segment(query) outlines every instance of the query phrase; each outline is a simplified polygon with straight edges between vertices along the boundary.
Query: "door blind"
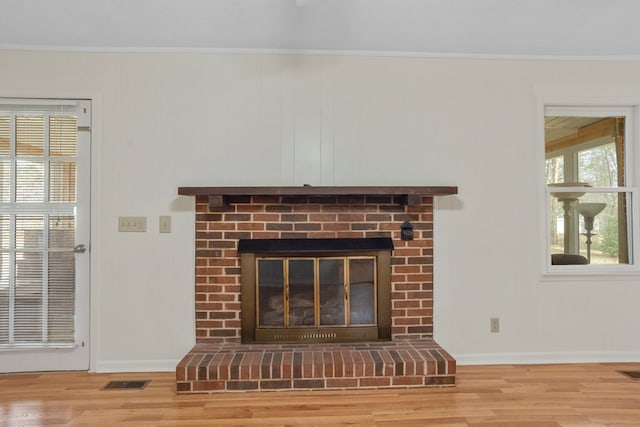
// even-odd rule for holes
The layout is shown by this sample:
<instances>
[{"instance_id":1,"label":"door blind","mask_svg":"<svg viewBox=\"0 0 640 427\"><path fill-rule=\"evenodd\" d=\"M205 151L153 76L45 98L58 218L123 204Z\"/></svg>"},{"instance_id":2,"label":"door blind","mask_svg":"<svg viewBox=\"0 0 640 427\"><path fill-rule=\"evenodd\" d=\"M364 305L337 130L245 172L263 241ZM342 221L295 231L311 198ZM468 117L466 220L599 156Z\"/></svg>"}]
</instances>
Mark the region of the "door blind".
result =
<instances>
[{"instance_id":1,"label":"door blind","mask_svg":"<svg viewBox=\"0 0 640 427\"><path fill-rule=\"evenodd\" d=\"M76 199L77 119L71 106L36 105L28 107L0 105L0 348L68 346L74 343L75 272L74 246L76 226Z\"/></svg>"}]
</instances>

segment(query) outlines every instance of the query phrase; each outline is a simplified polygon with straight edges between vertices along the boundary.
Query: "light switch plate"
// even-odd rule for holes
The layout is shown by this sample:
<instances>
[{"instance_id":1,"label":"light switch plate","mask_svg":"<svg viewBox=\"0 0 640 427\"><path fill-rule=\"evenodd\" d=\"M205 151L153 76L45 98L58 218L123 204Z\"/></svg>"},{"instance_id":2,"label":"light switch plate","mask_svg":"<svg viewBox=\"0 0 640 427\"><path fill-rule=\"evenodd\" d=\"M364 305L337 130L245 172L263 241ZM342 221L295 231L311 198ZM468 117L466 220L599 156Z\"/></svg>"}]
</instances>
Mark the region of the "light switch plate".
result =
<instances>
[{"instance_id":1,"label":"light switch plate","mask_svg":"<svg viewBox=\"0 0 640 427\"><path fill-rule=\"evenodd\" d=\"M171 216L160 216L159 219L159 232L162 233L171 233Z\"/></svg>"},{"instance_id":2,"label":"light switch plate","mask_svg":"<svg viewBox=\"0 0 640 427\"><path fill-rule=\"evenodd\" d=\"M120 216L118 219L118 232L146 232L147 222L146 217L129 217Z\"/></svg>"}]
</instances>

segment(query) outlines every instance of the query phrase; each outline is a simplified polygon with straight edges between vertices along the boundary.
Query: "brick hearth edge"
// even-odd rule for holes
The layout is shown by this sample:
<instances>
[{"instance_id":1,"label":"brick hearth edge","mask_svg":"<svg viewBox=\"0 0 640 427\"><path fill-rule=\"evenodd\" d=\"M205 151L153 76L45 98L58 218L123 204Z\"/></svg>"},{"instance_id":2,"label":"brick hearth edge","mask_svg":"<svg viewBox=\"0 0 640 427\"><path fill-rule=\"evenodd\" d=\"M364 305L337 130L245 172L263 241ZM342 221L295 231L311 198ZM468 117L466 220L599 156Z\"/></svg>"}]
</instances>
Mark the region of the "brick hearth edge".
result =
<instances>
[{"instance_id":1,"label":"brick hearth edge","mask_svg":"<svg viewBox=\"0 0 640 427\"><path fill-rule=\"evenodd\" d=\"M431 339L418 339L387 342L325 344L261 344L257 345L229 344L198 344L182 359L177 368L177 390L179 394L230 391L256 391L294 389L337 389L450 386L455 384L455 360Z\"/></svg>"}]
</instances>

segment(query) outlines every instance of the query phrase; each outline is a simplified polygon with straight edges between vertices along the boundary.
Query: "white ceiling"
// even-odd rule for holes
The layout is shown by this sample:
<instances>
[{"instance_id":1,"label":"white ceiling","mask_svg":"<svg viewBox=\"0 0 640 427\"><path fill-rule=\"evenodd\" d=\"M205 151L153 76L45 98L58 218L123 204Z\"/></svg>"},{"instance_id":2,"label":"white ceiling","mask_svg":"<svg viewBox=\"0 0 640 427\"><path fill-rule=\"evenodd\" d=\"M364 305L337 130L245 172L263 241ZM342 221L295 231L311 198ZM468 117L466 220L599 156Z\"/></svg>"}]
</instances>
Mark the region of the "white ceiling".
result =
<instances>
[{"instance_id":1,"label":"white ceiling","mask_svg":"<svg viewBox=\"0 0 640 427\"><path fill-rule=\"evenodd\" d=\"M95 50L100 51L160 50L175 51L198 49L252 51L315 51L440 56L589 57L640 58L640 0L0 0L0 48L17 49Z\"/></svg>"}]
</instances>

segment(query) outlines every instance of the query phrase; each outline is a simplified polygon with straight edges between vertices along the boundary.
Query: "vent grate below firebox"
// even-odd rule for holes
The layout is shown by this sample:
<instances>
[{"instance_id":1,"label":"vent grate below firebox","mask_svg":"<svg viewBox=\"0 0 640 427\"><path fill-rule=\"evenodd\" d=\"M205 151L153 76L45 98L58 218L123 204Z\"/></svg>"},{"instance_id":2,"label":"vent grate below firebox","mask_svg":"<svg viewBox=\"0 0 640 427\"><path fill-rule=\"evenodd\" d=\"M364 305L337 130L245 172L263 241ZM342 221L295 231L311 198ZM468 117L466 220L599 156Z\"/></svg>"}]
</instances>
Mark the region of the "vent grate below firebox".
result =
<instances>
[{"instance_id":1,"label":"vent grate below firebox","mask_svg":"<svg viewBox=\"0 0 640 427\"><path fill-rule=\"evenodd\" d=\"M335 342L346 342L375 341L379 340L378 328L375 326L361 326L359 327L348 327L306 328L302 327L290 328L258 328L255 330L256 334L256 341L261 342L302 343Z\"/></svg>"},{"instance_id":2,"label":"vent grate below firebox","mask_svg":"<svg viewBox=\"0 0 640 427\"><path fill-rule=\"evenodd\" d=\"M338 335L336 333L324 332L309 332L305 333L301 332L299 333L275 333L273 336L274 340L305 340L328 339L335 339Z\"/></svg>"},{"instance_id":3,"label":"vent grate below firebox","mask_svg":"<svg viewBox=\"0 0 640 427\"><path fill-rule=\"evenodd\" d=\"M126 381L111 381L106 384L101 390L139 390L144 389L151 380L130 380Z\"/></svg>"}]
</instances>

